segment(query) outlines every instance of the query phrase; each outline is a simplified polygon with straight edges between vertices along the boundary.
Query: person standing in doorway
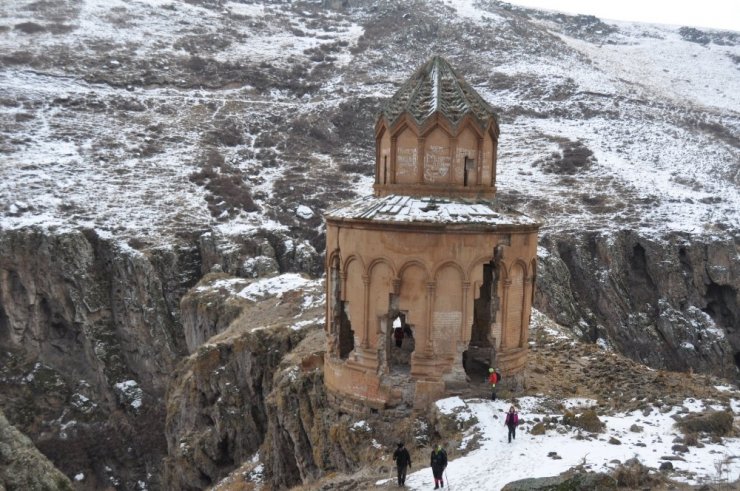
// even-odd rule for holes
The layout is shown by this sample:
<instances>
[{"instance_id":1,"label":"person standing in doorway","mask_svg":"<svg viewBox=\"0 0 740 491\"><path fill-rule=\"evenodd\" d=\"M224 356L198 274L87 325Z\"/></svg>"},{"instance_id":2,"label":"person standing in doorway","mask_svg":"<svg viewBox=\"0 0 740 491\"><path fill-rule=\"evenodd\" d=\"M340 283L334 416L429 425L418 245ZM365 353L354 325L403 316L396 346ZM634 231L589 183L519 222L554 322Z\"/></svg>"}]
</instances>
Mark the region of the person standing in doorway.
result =
<instances>
[{"instance_id":1,"label":"person standing in doorway","mask_svg":"<svg viewBox=\"0 0 740 491\"><path fill-rule=\"evenodd\" d=\"M401 348L403 343L404 333L402 323L400 318L396 318L393 323L393 336L395 343L396 347Z\"/></svg>"},{"instance_id":2,"label":"person standing in doorway","mask_svg":"<svg viewBox=\"0 0 740 491\"><path fill-rule=\"evenodd\" d=\"M504 424L508 427L508 443L511 443L511 439L515 439L516 428L519 423L519 417L517 412L514 406L512 405L506 415Z\"/></svg>"},{"instance_id":3,"label":"person standing in doorway","mask_svg":"<svg viewBox=\"0 0 740 491\"><path fill-rule=\"evenodd\" d=\"M491 385L492 393L491 400L496 401L496 385L501 381L501 376L497 369L489 368L489 378L488 380Z\"/></svg>"},{"instance_id":4,"label":"person standing in doorway","mask_svg":"<svg viewBox=\"0 0 740 491\"><path fill-rule=\"evenodd\" d=\"M399 442L396 450L393 455L393 459L396 463L397 468L398 484L399 488L405 486L405 482L407 469L411 467L411 460L410 455L403 442Z\"/></svg>"},{"instance_id":5,"label":"person standing in doorway","mask_svg":"<svg viewBox=\"0 0 740 491\"><path fill-rule=\"evenodd\" d=\"M440 444L437 444L435 448L432 450L430 464L432 468L435 484L434 490L444 486L443 475L447 465L447 454Z\"/></svg>"}]
</instances>

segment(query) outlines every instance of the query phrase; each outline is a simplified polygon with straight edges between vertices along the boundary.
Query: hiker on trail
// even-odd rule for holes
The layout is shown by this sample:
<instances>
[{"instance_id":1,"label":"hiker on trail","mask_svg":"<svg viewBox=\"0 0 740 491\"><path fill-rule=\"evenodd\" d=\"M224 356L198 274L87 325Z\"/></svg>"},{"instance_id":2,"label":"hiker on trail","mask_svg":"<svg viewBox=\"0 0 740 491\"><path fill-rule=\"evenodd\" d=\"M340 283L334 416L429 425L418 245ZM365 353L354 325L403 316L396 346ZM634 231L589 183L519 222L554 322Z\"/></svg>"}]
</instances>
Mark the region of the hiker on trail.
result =
<instances>
[{"instance_id":1,"label":"hiker on trail","mask_svg":"<svg viewBox=\"0 0 740 491\"><path fill-rule=\"evenodd\" d=\"M432 450L430 462L434 476L435 484L434 490L444 486L443 479L443 474L447 465L447 454L440 444L437 444L435 448Z\"/></svg>"},{"instance_id":2,"label":"hiker on trail","mask_svg":"<svg viewBox=\"0 0 740 491\"><path fill-rule=\"evenodd\" d=\"M511 443L512 438L515 439L515 435L516 429L519 423L519 417L517 412L514 406L512 405L506 415L504 424L508 427L508 442Z\"/></svg>"},{"instance_id":3,"label":"hiker on trail","mask_svg":"<svg viewBox=\"0 0 740 491\"><path fill-rule=\"evenodd\" d=\"M393 460L396 462L398 479L398 486L400 487L405 486L405 482L407 469L411 467L411 460L410 455L408 451L404 446L404 442L399 442L396 450L393 455Z\"/></svg>"},{"instance_id":4,"label":"hiker on trail","mask_svg":"<svg viewBox=\"0 0 740 491\"><path fill-rule=\"evenodd\" d=\"M497 369L489 368L489 378L488 380L491 385L492 393L491 400L496 401L496 385L501 381L501 376Z\"/></svg>"}]
</instances>

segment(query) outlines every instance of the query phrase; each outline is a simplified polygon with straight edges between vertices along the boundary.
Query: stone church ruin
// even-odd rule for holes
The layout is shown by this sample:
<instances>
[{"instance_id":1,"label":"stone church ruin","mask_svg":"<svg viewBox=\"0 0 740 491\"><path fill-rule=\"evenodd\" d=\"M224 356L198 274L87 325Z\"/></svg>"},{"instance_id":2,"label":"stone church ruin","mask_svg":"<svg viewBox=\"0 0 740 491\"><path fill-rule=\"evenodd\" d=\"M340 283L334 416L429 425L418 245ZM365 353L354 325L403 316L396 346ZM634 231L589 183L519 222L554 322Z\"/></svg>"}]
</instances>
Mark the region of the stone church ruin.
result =
<instances>
[{"instance_id":1,"label":"stone church ruin","mask_svg":"<svg viewBox=\"0 0 740 491\"><path fill-rule=\"evenodd\" d=\"M536 271L537 237L540 223L520 213L500 208L495 199L499 125L492 107L440 57L433 57L413 74L383 108L375 126L376 158L374 193L326 213L327 243L326 271L327 282L325 383L340 408L353 412L398 407L419 408L439 398L459 392L471 383L482 383L489 367L497 366L508 384L521 385L528 347L528 332Z\"/></svg>"}]
</instances>

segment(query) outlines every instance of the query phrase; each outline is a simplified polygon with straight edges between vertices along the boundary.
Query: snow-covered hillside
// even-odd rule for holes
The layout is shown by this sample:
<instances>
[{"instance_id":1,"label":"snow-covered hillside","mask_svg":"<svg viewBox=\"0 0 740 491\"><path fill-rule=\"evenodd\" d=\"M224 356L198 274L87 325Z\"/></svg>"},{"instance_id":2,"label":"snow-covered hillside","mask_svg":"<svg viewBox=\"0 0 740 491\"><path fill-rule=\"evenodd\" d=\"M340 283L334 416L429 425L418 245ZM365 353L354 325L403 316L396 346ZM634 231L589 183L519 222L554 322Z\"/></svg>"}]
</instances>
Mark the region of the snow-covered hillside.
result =
<instances>
[{"instance_id":1,"label":"snow-covered hillside","mask_svg":"<svg viewBox=\"0 0 740 491\"><path fill-rule=\"evenodd\" d=\"M740 227L740 42L736 33L615 22L528 10L493 1L455 0L420 2L362 1L347 9L324 8L321 2L265 3L147 0L68 0L51 3L15 0L0 5L0 97L2 165L0 169L0 226L90 227L155 244L176 240L177 236L207 227L240 234L263 228L280 229L312 239L321 233L320 213L337 202L370 192L374 156L372 126L377 109L429 55L440 53L501 113L499 184L500 200L546 219L548 230L637 228L658 235L670 229L699 234L723 233ZM315 212L309 221L294 212L302 204Z\"/></svg>"},{"instance_id":2,"label":"snow-covered hillside","mask_svg":"<svg viewBox=\"0 0 740 491\"><path fill-rule=\"evenodd\" d=\"M541 463L541 476L584 462L599 471L636 453L646 465L655 466L673 442L669 416L688 408L716 405L720 389L696 375L688 393L655 394L666 387L643 365L641 381L619 379L654 409L647 415L609 406L627 396L610 392L619 365L604 361L617 351L650 366L737 377L740 358L738 246L740 233L740 33L618 22L525 9L494 0L235 0L7 0L0 2L0 344L0 401L6 416L80 486L156 489L178 479L214 484L239 465L262 467L267 480L281 472L306 484L364 463L359 454L299 466L316 440L293 446L286 440L275 455L253 454L261 445L304 414L264 403L273 392L259 371L232 365L231 381L191 353L202 345L224 363L257 350L276 364L322 388L319 369L324 345L321 281L297 275L321 276L325 238L322 213L371 192L374 173L374 122L383 103L432 55L442 55L497 111L501 119L496 209L511 207L542 220L535 306L591 345L543 346L531 351L526 380L540 377L553 358L590 350L572 365L583 394L573 394L559 379L539 385L519 401L525 419L557 415L544 398L588 397L603 405L607 433L583 441L559 425L540 438L523 431L512 446L502 442L501 404L475 399L441 401L440 409L479 418L471 436L482 446L453 461L448 471L454 489L494 489L506 480L532 475L522 461ZM738 439L724 434L722 447L703 435L670 475L694 483L715 479L719 463L740 453ZM242 341L241 332L220 331L222 352L206 345L244 304L263 301L258 312L244 312L244 328L255 328L260 347ZM479 481L465 470L481 467L502 452L509 471ZM269 326L290 326L282 354L274 354ZM223 427L215 416L224 402L239 415ZM191 381L176 368L186 361L204 364ZM310 342L297 355L286 347L311 330ZM248 447L227 445L233 429L248 435ZM420 489L429 483L428 469L410 477L411 487ZM723 466L728 482L737 479L737 458ZM739 396L734 392L721 403L737 412ZM270 420L260 431L244 423L248 413L260 424ZM644 428L639 436L625 430L629 420ZM31 376L37 363L55 377ZM232 392L238 381L260 390ZM172 405L165 388L180 384ZM195 285L211 272L212 288ZM195 385L202 383L212 397L200 397ZM386 447L396 437L377 430ZM379 480L367 467L363 483ZM280 466L290 453L294 472ZM181 448L180 436L191 438L192 447Z\"/></svg>"},{"instance_id":3,"label":"snow-covered hillside","mask_svg":"<svg viewBox=\"0 0 740 491\"><path fill-rule=\"evenodd\" d=\"M473 418L477 421L469 431L463 447L474 441L480 446L467 455L451 461L447 469L446 487L455 490L499 491L506 483L527 478L555 476L579 465L592 472L609 472L633 458L656 471L662 462L670 462L674 470L670 477L691 484L705 484L732 480L740 474L740 459L736 456L740 446L738 438L728 438L720 443L710 444L684 452L674 451L675 439L683 436L674 427L675 417L683 412L701 412L726 409L720 405L705 405L703 401L687 400L680 406L665 411L655 408L648 411L632 411L602 418L606 429L602 434L592 434L562 425L541 435L533 435L528 432L544 418L562 420L563 412L544 407L552 400L533 397L521 398L517 409L525 422L519 426L515 439L508 443L504 417L511 404L505 401L465 400L453 398L438 401L437 406L442 412L460 420ZM418 465L414 465L406 482L409 489L428 489L433 482L431 469L428 465L429 455L414 455ZM596 402L580 399L566 399L562 401L563 408L579 414ZM740 399L732 399L733 411L740 411Z\"/></svg>"}]
</instances>

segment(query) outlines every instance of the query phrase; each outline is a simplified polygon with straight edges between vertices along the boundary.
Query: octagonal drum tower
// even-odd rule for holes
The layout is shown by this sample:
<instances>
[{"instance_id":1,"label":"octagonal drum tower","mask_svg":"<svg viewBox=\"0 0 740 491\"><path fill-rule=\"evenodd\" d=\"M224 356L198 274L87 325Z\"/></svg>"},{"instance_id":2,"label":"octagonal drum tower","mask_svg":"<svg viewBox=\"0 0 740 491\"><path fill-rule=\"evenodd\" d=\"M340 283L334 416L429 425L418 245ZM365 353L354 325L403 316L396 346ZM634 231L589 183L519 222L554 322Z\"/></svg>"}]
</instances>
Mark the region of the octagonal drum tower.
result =
<instances>
[{"instance_id":1,"label":"octagonal drum tower","mask_svg":"<svg viewBox=\"0 0 740 491\"><path fill-rule=\"evenodd\" d=\"M499 126L493 110L441 57L434 57L416 71L380 112L376 125L376 165L374 194L328 212L325 217L327 230L327 287L325 382L329 393L343 409L355 412L395 407L421 407L439 398L461 392L469 383L483 383L490 365L499 367L506 385L514 387L522 383L528 343L528 331L535 280L538 222L515 211L499 209L495 200Z\"/></svg>"}]
</instances>

